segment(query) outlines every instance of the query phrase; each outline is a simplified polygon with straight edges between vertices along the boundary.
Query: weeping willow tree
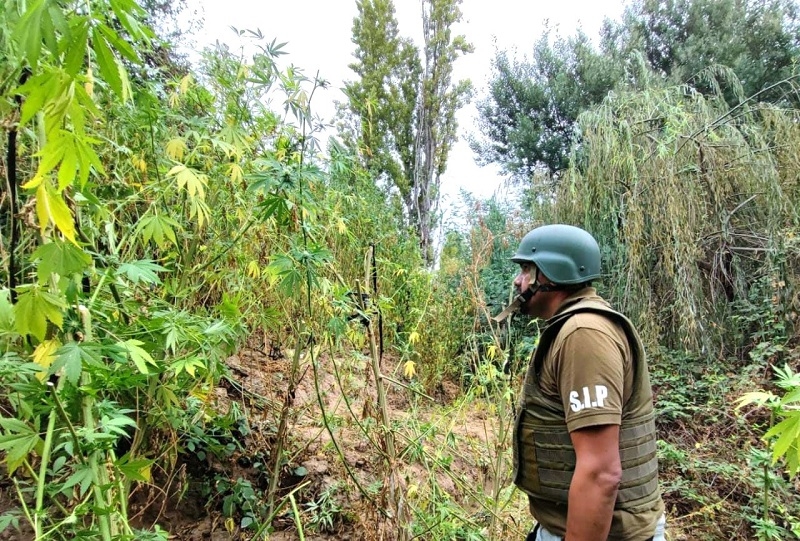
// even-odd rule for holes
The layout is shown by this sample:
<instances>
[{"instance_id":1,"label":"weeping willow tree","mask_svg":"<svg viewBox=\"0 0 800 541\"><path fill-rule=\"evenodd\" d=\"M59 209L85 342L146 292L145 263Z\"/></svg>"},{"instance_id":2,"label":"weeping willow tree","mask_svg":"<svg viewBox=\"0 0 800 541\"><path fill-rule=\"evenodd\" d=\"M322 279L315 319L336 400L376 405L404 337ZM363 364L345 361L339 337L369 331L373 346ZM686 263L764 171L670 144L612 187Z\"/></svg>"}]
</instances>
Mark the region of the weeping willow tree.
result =
<instances>
[{"instance_id":1,"label":"weeping willow tree","mask_svg":"<svg viewBox=\"0 0 800 541\"><path fill-rule=\"evenodd\" d=\"M579 119L579 142L573 149L571 164L550 211L553 219L581 225L595 233L604 249L605 283L616 303L636 320L647 343L730 354L735 337L731 316L757 284L769 283L776 310L789 311L798 288L798 206L800 190L800 111L757 102L758 95L731 109L719 95L704 96L683 85L608 96L601 106L584 113ZM791 89L791 80L782 84Z\"/></svg>"}]
</instances>

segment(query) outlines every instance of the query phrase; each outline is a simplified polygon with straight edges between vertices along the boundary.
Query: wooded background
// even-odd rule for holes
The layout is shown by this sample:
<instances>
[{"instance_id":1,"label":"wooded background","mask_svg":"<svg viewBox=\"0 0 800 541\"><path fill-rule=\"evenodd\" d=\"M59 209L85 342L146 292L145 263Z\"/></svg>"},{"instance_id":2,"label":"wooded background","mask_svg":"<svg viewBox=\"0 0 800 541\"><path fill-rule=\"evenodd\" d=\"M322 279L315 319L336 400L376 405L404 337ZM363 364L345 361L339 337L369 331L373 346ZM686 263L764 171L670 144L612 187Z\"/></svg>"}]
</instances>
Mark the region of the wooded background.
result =
<instances>
[{"instance_id":1,"label":"wooded background","mask_svg":"<svg viewBox=\"0 0 800 541\"><path fill-rule=\"evenodd\" d=\"M607 21L597 41L581 33L563 38L546 31L528 54L498 51L487 95L476 95L471 82L453 79L453 64L472 50L468 38L452 31L461 16L458 0L421 1L422 44L400 35L391 0L357 0L352 71L336 121L338 135L323 145L313 97L322 83L292 65L284 45L252 28L239 36L253 54L224 44L204 51L195 65L175 53L183 36L172 31L186 4L136 0L8 0L0 9L0 100L3 186L0 192L0 455L9 474L0 484L0 534L35 539L164 539L179 535L174 514L194 503L230 538L265 539L277 533L374 539L509 539L531 526L523 500L510 484L509 428L520 378L538 336L537 323L517 318L502 328L489 320L508 301L515 268L507 261L524 232L542 223L561 222L582 226L598 238L604 259L600 292L634 321L647 344L659 415L659 457L671 539L786 539L800 537L800 508L795 493L800 457L800 378L798 368L800 145L798 75L800 33L797 4L786 0L639 0L628 5L620 21ZM481 129L470 138L478 161L497 164L525 196L513 204L464 197L465 227L447 231L437 247L441 182L458 129L455 112L470 99L478 99ZM273 385L253 392L230 360L256 348L260 373ZM490 427L479 442L446 424L461 415ZM301 441L296 429L311 418L325 442ZM373 467L367 472L347 456L350 448L370 449ZM306 461L321 455L336 473L314 477ZM334 394L346 401L347 413L327 409ZM308 381L314 382L308 403L298 398ZM326 391L325 378L334 372L337 383Z\"/></svg>"}]
</instances>

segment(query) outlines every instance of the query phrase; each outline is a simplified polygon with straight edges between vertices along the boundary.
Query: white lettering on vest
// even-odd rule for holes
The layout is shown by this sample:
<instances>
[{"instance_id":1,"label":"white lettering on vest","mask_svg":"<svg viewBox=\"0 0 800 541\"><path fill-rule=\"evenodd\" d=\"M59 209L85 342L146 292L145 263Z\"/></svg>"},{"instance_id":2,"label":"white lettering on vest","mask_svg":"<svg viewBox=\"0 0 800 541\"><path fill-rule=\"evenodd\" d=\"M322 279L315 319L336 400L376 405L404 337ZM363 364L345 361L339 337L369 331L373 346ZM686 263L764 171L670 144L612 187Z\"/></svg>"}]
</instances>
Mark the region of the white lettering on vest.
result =
<instances>
[{"instance_id":1,"label":"white lettering on vest","mask_svg":"<svg viewBox=\"0 0 800 541\"><path fill-rule=\"evenodd\" d=\"M594 397L592 397L589 387L583 387L582 390L583 400L581 402L581 395L576 391L571 391L569 396L570 408L572 411L576 413L589 408L602 408L605 404L605 400L608 396L608 390L606 386L602 385L595 385L594 390Z\"/></svg>"}]
</instances>

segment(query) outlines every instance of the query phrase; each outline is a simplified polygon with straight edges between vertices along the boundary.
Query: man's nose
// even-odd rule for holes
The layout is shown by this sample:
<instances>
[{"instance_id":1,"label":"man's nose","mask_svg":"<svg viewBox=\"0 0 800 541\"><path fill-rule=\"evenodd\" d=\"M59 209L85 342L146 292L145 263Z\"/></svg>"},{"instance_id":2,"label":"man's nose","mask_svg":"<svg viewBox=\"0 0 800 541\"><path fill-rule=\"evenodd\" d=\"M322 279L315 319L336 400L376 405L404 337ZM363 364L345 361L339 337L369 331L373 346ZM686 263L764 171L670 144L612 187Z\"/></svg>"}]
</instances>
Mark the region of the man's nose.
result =
<instances>
[{"instance_id":1,"label":"man's nose","mask_svg":"<svg viewBox=\"0 0 800 541\"><path fill-rule=\"evenodd\" d=\"M522 273L520 272L515 278L513 282L513 285L518 288L521 286L522 282Z\"/></svg>"}]
</instances>

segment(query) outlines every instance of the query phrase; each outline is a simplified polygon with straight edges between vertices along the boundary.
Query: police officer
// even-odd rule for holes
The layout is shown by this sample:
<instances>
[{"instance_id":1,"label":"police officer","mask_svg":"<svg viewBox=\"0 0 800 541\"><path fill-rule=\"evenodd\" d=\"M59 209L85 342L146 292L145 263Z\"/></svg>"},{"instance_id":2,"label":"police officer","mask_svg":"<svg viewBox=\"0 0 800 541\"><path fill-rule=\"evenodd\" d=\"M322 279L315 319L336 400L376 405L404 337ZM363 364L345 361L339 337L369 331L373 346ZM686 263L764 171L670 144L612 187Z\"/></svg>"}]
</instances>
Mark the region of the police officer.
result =
<instances>
[{"instance_id":1,"label":"police officer","mask_svg":"<svg viewBox=\"0 0 800 541\"><path fill-rule=\"evenodd\" d=\"M516 421L514 444L514 483L529 496L529 508L537 523L528 541L639 541L664 539L664 505L658 488L655 425L649 374L642 344L631 322L597 294L590 282L600 277L600 252L596 241L587 231L568 225L548 225L534 229L523 238L512 260L522 268L514 280L520 312L547 321L528 368Z\"/></svg>"}]
</instances>

